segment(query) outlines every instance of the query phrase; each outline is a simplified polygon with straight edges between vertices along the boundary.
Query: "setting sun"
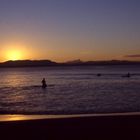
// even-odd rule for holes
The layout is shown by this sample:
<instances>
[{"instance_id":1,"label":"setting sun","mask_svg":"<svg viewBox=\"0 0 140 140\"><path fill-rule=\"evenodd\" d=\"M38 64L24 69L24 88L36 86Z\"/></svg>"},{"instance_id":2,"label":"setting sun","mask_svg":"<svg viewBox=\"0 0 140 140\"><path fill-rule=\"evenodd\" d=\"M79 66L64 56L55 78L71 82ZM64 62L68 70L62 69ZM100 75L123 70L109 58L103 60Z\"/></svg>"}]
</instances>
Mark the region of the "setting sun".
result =
<instances>
[{"instance_id":1,"label":"setting sun","mask_svg":"<svg viewBox=\"0 0 140 140\"><path fill-rule=\"evenodd\" d=\"M7 59L10 60L17 60L22 59L22 55L20 51L16 50L10 50L12 51L8 51L7 54Z\"/></svg>"},{"instance_id":2,"label":"setting sun","mask_svg":"<svg viewBox=\"0 0 140 140\"><path fill-rule=\"evenodd\" d=\"M27 45L25 45L22 43L6 43L2 46L4 47L1 49L2 56L1 54L1 61L6 61L11 60L15 61L16 60L23 60L28 58L29 60L30 58L29 51L30 53L29 48L27 52Z\"/></svg>"}]
</instances>

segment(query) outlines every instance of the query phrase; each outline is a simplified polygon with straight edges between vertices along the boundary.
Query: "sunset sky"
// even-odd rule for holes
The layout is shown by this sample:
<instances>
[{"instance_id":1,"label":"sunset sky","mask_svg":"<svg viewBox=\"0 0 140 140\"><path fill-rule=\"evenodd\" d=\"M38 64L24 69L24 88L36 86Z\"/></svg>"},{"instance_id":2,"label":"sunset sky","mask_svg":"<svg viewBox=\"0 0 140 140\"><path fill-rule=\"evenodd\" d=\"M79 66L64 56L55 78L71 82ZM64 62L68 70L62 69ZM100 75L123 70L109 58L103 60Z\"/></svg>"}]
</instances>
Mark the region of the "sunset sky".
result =
<instances>
[{"instance_id":1,"label":"sunset sky","mask_svg":"<svg viewBox=\"0 0 140 140\"><path fill-rule=\"evenodd\" d=\"M108 60L112 59L127 60L140 60L140 0L0 0L0 61L14 60L21 59L48 59L59 62L77 59L80 59L84 61L91 60Z\"/></svg>"}]
</instances>

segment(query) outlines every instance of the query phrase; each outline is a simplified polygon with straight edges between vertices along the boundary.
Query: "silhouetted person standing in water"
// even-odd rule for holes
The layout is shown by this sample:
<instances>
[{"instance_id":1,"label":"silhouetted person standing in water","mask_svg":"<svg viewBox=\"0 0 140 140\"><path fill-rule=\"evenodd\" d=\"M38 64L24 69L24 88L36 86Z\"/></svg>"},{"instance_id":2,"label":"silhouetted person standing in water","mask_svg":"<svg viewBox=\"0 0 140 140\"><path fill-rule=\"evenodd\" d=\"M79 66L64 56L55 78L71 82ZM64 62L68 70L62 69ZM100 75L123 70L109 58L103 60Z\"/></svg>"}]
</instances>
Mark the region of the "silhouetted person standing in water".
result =
<instances>
[{"instance_id":1,"label":"silhouetted person standing in water","mask_svg":"<svg viewBox=\"0 0 140 140\"><path fill-rule=\"evenodd\" d=\"M128 72L127 77L130 77L130 73L129 74Z\"/></svg>"},{"instance_id":2,"label":"silhouetted person standing in water","mask_svg":"<svg viewBox=\"0 0 140 140\"><path fill-rule=\"evenodd\" d=\"M47 86L45 78L43 78L42 83L42 88L46 88Z\"/></svg>"}]
</instances>

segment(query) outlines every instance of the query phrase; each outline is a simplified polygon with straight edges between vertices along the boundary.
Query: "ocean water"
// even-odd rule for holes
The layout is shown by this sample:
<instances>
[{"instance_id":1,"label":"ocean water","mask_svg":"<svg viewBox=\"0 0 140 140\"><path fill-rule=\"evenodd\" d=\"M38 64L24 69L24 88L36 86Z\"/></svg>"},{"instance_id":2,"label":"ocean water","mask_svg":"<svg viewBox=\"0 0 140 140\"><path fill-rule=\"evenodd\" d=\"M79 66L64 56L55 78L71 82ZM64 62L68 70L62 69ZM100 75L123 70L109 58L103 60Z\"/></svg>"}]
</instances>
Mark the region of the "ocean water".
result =
<instances>
[{"instance_id":1,"label":"ocean water","mask_svg":"<svg viewBox=\"0 0 140 140\"><path fill-rule=\"evenodd\" d=\"M83 67L79 66L67 67L48 67L26 68L0 68L0 113L3 114L70 114L93 113L99 113L122 112L133 112L140 111L140 66L87 66ZM48 85L47 89L41 89L41 81L45 77ZM121 77L129 72L132 74L130 78L129 77ZM97 76L98 73L102 73L100 77Z\"/></svg>"}]
</instances>

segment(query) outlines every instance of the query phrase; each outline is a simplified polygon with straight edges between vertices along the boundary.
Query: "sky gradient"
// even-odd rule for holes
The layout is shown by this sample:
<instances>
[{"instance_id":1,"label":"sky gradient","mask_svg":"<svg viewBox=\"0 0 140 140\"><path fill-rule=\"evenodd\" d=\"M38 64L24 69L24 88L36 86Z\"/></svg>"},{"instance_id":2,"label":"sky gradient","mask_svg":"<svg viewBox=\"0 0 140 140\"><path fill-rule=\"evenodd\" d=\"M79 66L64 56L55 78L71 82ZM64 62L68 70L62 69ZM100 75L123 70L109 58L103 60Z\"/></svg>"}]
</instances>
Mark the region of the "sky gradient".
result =
<instances>
[{"instance_id":1,"label":"sky gradient","mask_svg":"<svg viewBox=\"0 0 140 140\"><path fill-rule=\"evenodd\" d=\"M77 59L80 59L85 61L90 60L109 60L113 59L126 60L140 60L140 0L0 0L0 61L5 61L11 59L15 55L12 51L19 53L21 59L50 59L59 62Z\"/></svg>"}]
</instances>

